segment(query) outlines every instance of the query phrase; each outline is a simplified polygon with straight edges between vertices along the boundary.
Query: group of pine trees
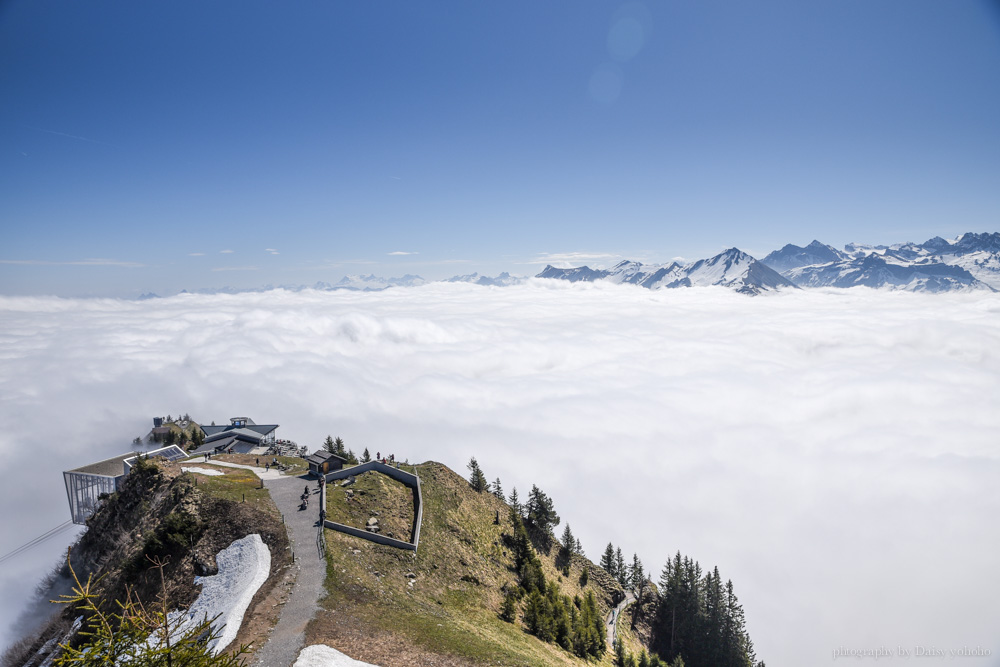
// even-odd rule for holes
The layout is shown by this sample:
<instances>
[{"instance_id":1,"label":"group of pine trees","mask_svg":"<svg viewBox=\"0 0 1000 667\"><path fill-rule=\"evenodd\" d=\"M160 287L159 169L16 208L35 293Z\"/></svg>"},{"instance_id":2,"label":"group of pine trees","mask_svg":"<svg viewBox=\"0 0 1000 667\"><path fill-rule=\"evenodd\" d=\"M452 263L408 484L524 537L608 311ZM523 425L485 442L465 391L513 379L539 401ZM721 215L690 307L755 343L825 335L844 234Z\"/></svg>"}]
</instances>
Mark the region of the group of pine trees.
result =
<instances>
[{"instance_id":1,"label":"group of pine trees","mask_svg":"<svg viewBox=\"0 0 1000 667\"><path fill-rule=\"evenodd\" d=\"M764 662L757 662L752 642L746 630L744 612L734 592L731 580L723 583L717 567L705 575L698 562L678 553L665 566L659 582L659 596L653 628L652 644L659 654L670 660L682 655L686 667L764 667Z\"/></svg>"},{"instance_id":2,"label":"group of pine trees","mask_svg":"<svg viewBox=\"0 0 1000 667\"><path fill-rule=\"evenodd\" d=\"M678 553L664 568L656 600L652 643L655 653L629 654L620 643L614 647L616 665L627 667L764 667L764 662L757 662L752 643L746 630L744 615L729 580L723 584L717 568L705 575L697 562ZM582 657L602 655L607 649L602 621L591 592L583 599L561 595L557 582L546 581L528 533L547 547L553 538L552 529L561 522L551 498L535 485L523 505L515 487L506 499L499 478L490 485L476 459L472 458L467 466L470 472L469 485L479 493L489 492L509 504L514 533L512 541L519 586L506 595L500 617L510 622L516 620L519 607L523 605L523 619L529 631L546 641L554 642ZM634 591L641 605L643 594L649 595L649 576L636 553L628 564L621 549L609 542L600 559L600 566L626 589ZM567 524L562 534L558 563L567 576L572 554L583 555L582 545ZM581 576L581 587L586 585L588 578Z\"/></svg>"},{"instance_id":3,"label":"group of pine trees","mask_svg":"<svg viewBox=\"0 0 1000 667\"><path fill-rule=\"evenodd\" d=\"M168 446L175 445L192 450L201 446L204 442L204 433L200 427L196 426L191 426L188 430L180 429L176 431L171 428L164 435L154 434L150 434L147 442L151 445L154 443L161 443ZM137 437L131 443L137 446L142 444L142 437Z\"/></svg>"},{"instance_id":4,"label":"group of pine trees","mask_svg":"<svg viewBox=\"0 0 1000 667\"><path fill-rule=\"evenodd\" d=\"M681 656L676 657L673 662L669 663L664 662L656 653L648 653L644 647L638 655L632 654L626 650L622 642L619 638L615 643L614 648L614 664L618 667L685 667L685 662Z\"/></svg>"},{"instance_id":5,"label":"group of pine trees","mask_svg":"<svg viewBox=\"0 0 1000 667\"><path fill-rule=\"evenodd\" d=\"M500 615L503 620L513 622L517 620L519 609L523 608L522 617L528 631L546 642L555 643L581 657L599 657L607 651L603 621L593 591L588 591L584 597L563 595L557 582L546 579L529 535L529 528L537 541L549 546L554 538L551 531L561 522L551 498L534 484L525 504L521 503L517 490L513 487L509 499L505 497L499 477L491 486L476 459L472 458L468 464L470 486L479 493L489 492L509 505L513 533L511 543L518 580L517 588L506 592ZM566 561L564 573L568 575L568 555L574 553L582 554L582 546L566 525L560 550ZM581 576L581 587L586 585L588 578Z\"/></svg>"},{"instance_id":6,"label":"group of pine trees","mask_svg":"<svg viewBox=\"0 0 1000 667\"><path fill-rule=\"evenodd\" d=\"M630 564L626 564L621 547L616 548L609 542L600 560L599 566L617 580L624 589L630 589L638 593L644 586L648 578L642 563L637 554L633 554L633 558Z\"/></svg>"},{"instance_id":7,"label":"group of pine trees","mask_svg":"<svg viewBox=\"0 0 1000 667\"><path fill-rule=\"evenodd\" d=\"M529 632L547 642L555 643L581 657L600 657L607 649L602 618L593 591L589 589L584 597L563 595L556 581L547 581L542 570L541 562L534 550L522 517L511 508L510 517L513 528L512 548L519 586L506 594L500 617L509 622L516 620L518 604L523 598L523 620Z\"/></svg>"},{"instance_id":8,"label":"group of pine trees","mask_svg":"<svg viewBox=\"0 0 1000 667\"><path fill-rule=\"evenodd\" d=\"M526 504L522 505L516 488L512 489L509 499L504 497L502 486L498 477L491 486L474 456L466 466L470 472L469 483L472 489L480 493L489 492L494 494L497 498L508 503L515 514L524 521L537 533L536 537L552 539L552 531L560 522L560 518L555 511L553 500L534 484ZM579 542L574 542L574 546L579 546Z\"/></svg>"},{"instance_id":9,"label":"group of pine trees","mask_svg":"<svg viewBox=\"0 0 1000 667\"><path fill-rule=\"evenodd\" d=\"M346 460L349 464L356 465L360 462L352 450L346 448L343 439L339 436L335 439L329 434L323 443L323 447L326 451L336 455ZM365 450L365 457L369 457L367 447Z\"/></svg>"},{"instance_id":10,"label":"group of pine trees","mask_svg":"<svg viewBox=\"0 0 1000 667\"><path fill-rule=\"evenodd\" d=\"M567 556L576 555L585 556L582 544L579 539L575 537L568 523L566 524L560 540L562 552Z\"/></svg>"}]
</instances>

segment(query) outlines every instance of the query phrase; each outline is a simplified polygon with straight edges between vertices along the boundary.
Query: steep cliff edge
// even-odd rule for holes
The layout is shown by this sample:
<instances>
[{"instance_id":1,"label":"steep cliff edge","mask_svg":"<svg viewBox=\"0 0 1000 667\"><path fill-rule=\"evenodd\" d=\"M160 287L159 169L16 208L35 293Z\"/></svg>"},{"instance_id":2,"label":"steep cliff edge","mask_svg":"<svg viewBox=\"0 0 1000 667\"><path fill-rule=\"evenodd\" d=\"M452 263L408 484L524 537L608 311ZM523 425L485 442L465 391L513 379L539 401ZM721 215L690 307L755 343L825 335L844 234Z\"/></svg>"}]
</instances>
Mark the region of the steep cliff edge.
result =
<instances>
[{"instance_id":1,"label":"steep cliff edge","mask_svg":"<svg viewBox=\"0 0 1000 667\"><path fill-rule=\"evenodd\" d=\"M118 492L107 497L97 512L88 520L87 530L71 551L71 565L82 581L90 576L99 581L98 590L105 601L123 600L128 587L146 606L154 602L161 591L160 575L152 567L151 557L167 562L164 571L169 602L176 608L187 609L201 590L194 582L195 576L216 573L215 555L236 540L251 534L259 534L272 553L271 574L252 601L236 643L250 643L269 629L277 615L273 608L289 580L290 546L279 514L252 474L239 470L227 471L223 477L211 479L181 472L180 465L144 462L135 467ZM35 667L67 640L77 646L83 639L71 629L78 614L73 608L63 608L34 636L25 638L6 652L3 664ZM59 573L61 579L70 575L65 564Z\"/></svg>"}]
</instances>

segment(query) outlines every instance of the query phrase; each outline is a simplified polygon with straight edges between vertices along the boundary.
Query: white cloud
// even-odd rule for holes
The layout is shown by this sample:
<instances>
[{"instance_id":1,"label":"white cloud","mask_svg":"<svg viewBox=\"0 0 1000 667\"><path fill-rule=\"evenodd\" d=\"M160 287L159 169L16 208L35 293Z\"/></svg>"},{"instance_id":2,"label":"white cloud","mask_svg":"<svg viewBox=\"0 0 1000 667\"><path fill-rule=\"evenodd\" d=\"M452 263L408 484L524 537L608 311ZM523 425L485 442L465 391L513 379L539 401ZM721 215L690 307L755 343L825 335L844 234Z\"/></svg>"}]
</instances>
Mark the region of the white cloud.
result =
<instances>
[{"instance_id":1,"label":"white cloud","mask_svg":"<svg viewBox=\"0 0 1000 667\"><path fill-rule=\"evenodd\" d=\"M235 253L235 251L230 249L219 250L219 254L231 254Z\"/></svg>"},{"instance_id":2,"label":"white cloud","mask_svg":"<svg viewBox=\"0 0 1000 667\"><path fill-rule=\"evenodd\" d=\"M214 267L210 271L217 272L242 271L254 271L259 270L257 266L249 265L251 266L236 266Z\"/></svg>"},{"instance_id":3,"label":"white cloud","mask_svg":"<svg viewBox=\"0 0 1000 667\"><path fill-rule=\"evenodd\" d=\"M848 290L748 298L715 288L652 292L628 286L535 281L498 291L449 283L380 292L277 292L219 296L189 295L143 302L0 297L0 423L4 423L0 503L21 511L5 515L0 554L67 518L60 471L125 450L131 438L149 431L151 416L187 412L206 422L240 414L281 424L280 435L317 448L328 433L343 436L350 448L389 451L404 459L443 461L460 473L473 454L489 476L525 493L535 482L551 496L594 560L609 541L639 555L655 576L676 549L733 579L760 657L770 664L825 665L836 646L988 646L994 651L1000 616L993 597L1000 584L994 556L1000 550L997 433L1000 428L1000 299L995 295L925 295ZM6 626L43 568L58 558L58 545L48 544L26 559L11 560L0 575L0 626Z\"/></svg>"},{"instance_id":4,"label":"white cloud","mask_svg":"<svg viewBox=\"0 0 1000 667\"><path fill-rule=\"evenodd\" d=\"M194 253L189 253L189 256L194 257L198 257L206 255L204 254L206 253L198 252L192 252Z\"/></svg>"},{"instance_id":5,"label":"white cloud","mask_svg":"<svg viewBox=\"0 0 1000 667\"><path fill-rule=\"evenodd\" d=\"M402 251L393 251L386 254L392 256L404 256L420 254L418 252Z\"/></svg>"},{"instance_id":6,"label":"white cloud","mask_svg":"<svg viewBox=\"0 0 1000 667\"><path fill-rule=\"evenodd\" d=\"M272 255L277 255L281 254L276 249L270 248L268 248L264 250Z\"/></svg>"}]
</instances>

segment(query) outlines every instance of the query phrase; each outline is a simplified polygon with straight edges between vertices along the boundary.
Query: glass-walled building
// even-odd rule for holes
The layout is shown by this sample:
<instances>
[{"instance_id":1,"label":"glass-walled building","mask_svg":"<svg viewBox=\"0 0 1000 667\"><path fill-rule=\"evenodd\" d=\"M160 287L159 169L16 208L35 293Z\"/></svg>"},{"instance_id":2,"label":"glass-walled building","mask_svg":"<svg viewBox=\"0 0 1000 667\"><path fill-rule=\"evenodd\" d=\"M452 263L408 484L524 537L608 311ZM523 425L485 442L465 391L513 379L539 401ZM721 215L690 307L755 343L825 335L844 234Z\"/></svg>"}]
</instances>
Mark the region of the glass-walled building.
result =
<instances>
[{"instance_id":1,"label":"glass-walled building","mask_svg":"<svg viewBox=\"0 0 1000 667\"><path fill-rule=\"evenodd\" d=\"M131 463L139 454L134 451L64 472L64 478L72 521L76 524L85 524L88 517L96 510L102 494L110 494L116 492L131 468ZM182 449L174 445L148 452L143 456L165 458L170 461L187 456Z\"/></svg>"}]
</instances>

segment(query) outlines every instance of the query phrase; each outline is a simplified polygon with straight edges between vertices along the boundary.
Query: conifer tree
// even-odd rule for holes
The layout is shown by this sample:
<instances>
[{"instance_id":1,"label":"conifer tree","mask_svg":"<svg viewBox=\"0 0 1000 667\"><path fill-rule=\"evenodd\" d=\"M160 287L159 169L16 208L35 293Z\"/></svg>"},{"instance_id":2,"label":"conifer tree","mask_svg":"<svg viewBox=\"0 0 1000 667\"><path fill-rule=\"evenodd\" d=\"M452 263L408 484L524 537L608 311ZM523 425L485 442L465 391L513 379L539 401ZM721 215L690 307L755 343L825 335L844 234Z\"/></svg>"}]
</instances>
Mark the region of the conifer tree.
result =
<instances>
[{"instance_id":1,"label":"conifer tree","mask_svg":"<svg viewBox=\"0 0 1000 667\"><path fill-rule=\"evenodd\" d=\"M628 572L627 576L630 588L637 592L640 591L645 580L645 572L642 564L636 553L634 554L632 563L628 568Z\"/></svg>"},{"instance_id":2,"label":"conifer tree","mask_svg":"<svg viewBox=\"0 0 1000 667\"><path fill-rule=\"evenodd\" d=\"M516 619L517 609L517 602L515 592L508 592L505 596L502 604L500 616L501 619L507 622L513 623Z\"/></svg>"},{"instance_id":3,"label":"conifer tree","mask_svg":"<svg viewBox=\"0 0 1000 667\"><path fill-rule=\"evenodd\" d=\"M328 435L324 441L323 448L328 452L333 454L337 454L335 443L331 435Z\"/></svg>"},{"instance_id":4,"label":"conifer tree","mask_svg":"<svg viewBox=\"0 0 1000 667\"><path fill-rule=\"evenodd\" d=\"M363 452L361 459L361 463L366 463L371 461L371 457L368 448L366 447Z\"/></svg>"},{"instance_id":5,"label":"conifer tree","mask_svg":"<svg viewBox=\"0 0 1000 667\"><path fill-rule=\"evenodd\" d=\"M600 560L599 566L613 577L616 577L615 572L615 554L613 544L609 542Z\"/></svg>"},{"instance_id":6,"label":"conifer tree","mask_svg":"<svg viewBox=\"0 0 1000 667\"><path fill-rule=\"evenodd\" d=\"M512 513L520 519L523 515L523 508L520 502L516 487L514 487L510 495L508 502L511 508Z\"/></svg>"},{"instance_id":7,"label":"conifer tree","mask_svg":"<svg viewBox=\"0 0 1000 667\"><path fill-rule=\"evenodd\" d=\"M627 570L623 555L622 549L618 547L615 553L614 575L622 587L628 587Z\"/></svg>"},{"instance_id":8,"label":"conifer tree","mask_svg":"<svg viewBox=\"0 0 1000 667\"><path fill-rule=\"evenodd\" d=\"M505 498L501 484L501 481L499 477L497 477L494 482L492 488L492 493L500 500L504 502Z\"/></svg>"},{"instance_id":9,"label":"conifer tree","mask_svg":"<svg viewBox=\"0 0 1000 667\"><path fill-rule=\"evenodd\" d=\"M170 606L162 570L164 561L154 561L154 565L161 571L161 593L156 608L148 608L141 604L129 588L124 601L117 603L112 610L104 608L110 606L96 593L96 584L91 577L84 583L80 582L68 557L67 562L75 584L70 595L62 595L61 603L73 605L86 617L85 628L79 633L84 639L82 645L61 645L63 652L54 662L60 667L102 667L121 664L159 666L182 665L192 667L240 667L245 664L242 656L250 652L247 645L240 646L233 652L225 652L215 655L211 644L221 631L212 627L214 619L206 619L185 631L181 626L186 616L169 614Z\"/></svg>"},{"instance_id":10,"label":"conifer tree","mask_svg":"<svg viewBox=\"0 0 1000 667\"><path fill-rule=\"evenodd\" d=\"M487 490L489 485L484 474L474 456L472 457L467 465L470 472L469 484L476 491L481 493Z\"/></svg>"},{"instance_id":11,"label":"conifer tree","mask_svg":"<svg viewBox=\"0 0 1000 667\"><path fill-rule=\"evenodd\" d=\"M569 524L567 523L565 527L560 541L562 545L563 549L565 549L567 553L571 554L575 552L575 548L577 543L575 537L572 532Z\"/></svg>"},{"instance_id":12,"label":"conifer tree","mask_svg":"<svg viewBox=\"0 0 1000 667\"><path fill-rule=\"evenodd\" d=\"M554 509L554 505L552 501L537 485L533 485L526 504L527 518L532 525L543 534L550 534L553 527L557 526L560 522L560 518Z\"/></svg>"}]
</instances>

